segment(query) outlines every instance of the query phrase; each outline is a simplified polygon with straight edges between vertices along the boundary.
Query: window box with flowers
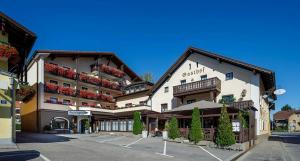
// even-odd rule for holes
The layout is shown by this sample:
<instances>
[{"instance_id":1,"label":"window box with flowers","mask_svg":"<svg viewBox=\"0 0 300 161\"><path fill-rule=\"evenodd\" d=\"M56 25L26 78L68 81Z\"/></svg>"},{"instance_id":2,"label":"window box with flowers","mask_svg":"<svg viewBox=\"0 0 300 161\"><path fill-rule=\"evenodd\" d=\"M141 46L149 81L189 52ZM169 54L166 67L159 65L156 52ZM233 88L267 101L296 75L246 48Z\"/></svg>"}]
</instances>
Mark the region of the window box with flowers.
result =
<instances>
[{"instance_id":1,"label":"window box with flowers","mask_svg":"<svg viewBox=\"0 0 300 161\"><path fill-rule=\"evenodd\" d=\"M48 81L45 85L45 91L51 93L58 93L59 86L55 84L51 83L48 83Z\"/></svg>"},{"instance_id":2,"label":"window box with flowers","mask_svg":"<svg viewBox=\"0 0 300 161\"><path fill-rule=\"evenodd\" d=\"M76 90L72 88L68 87L59 87L59 93L63 94L67 96L70 96L75 97L76 95Z\"/></svg>"},{"instance_id":3,"label":"window box with flowers","mask_svg":"<svg viewBox=\"0 0 300 161\"><path fill-rule=\"evenodd\" d=\"M89 76L88 75L87 82L95 85L99 85L101 83L101 79L95 77Z\"/></svg>"},{"instance_id":4,"label":"window box with flowers","mask_svg":"<svg viewBox=\"0 0 300 161\"><path fill-rule=\"evenodd\" d=\"M65 71L65 75L63 75L67 78L75 80L77 76L77 73L72 69L68 69Z\"/></svg>"},{"instance_id":5,"label":"window box with flowers","mask_svg":"<svg viewBox=\"0 0 300 161\"><path fill-rule=\"evenodd\" d=\"M0 58L7 58L14 57L18 55L18 52L15 47L11 46L7 44L0 44Z\"/></svg>"},{"instance_id":6,"label":"window box with flowers","mask_svg":"<svg viewBox=\"0 0 300 161\"><path fill-rule=\"evenodd\" d=\"M80 90L79 95L81 98L92 99L94 100L97 99L97 94L95 94L95 93L84 90Z\"/></svg>"},{"instance_id":7,"label":"window box with flowers","mask_svg":"<svg viewBox=\"0 0 300 161\"><path fill-rule=\"evenodd\" d=\"M46 73L47 72L49 72L53 74L57 74L57 72L58 66L54 64L46 63L44 65Z\"/></svg>"},{"instance_id":8,"label":"window box with flowers","mask_svg":"<svg viewBox=\"0 0 300 161\"><path fill-rule=\"evenodd\" d=\"M36 92L34 87L27 84L20 84L20 88L18 90L17 88L16 95L16 100L18 101L22 101L26 103L27 102L31 100L34 96Z\"/></svg>"}]
</instances>

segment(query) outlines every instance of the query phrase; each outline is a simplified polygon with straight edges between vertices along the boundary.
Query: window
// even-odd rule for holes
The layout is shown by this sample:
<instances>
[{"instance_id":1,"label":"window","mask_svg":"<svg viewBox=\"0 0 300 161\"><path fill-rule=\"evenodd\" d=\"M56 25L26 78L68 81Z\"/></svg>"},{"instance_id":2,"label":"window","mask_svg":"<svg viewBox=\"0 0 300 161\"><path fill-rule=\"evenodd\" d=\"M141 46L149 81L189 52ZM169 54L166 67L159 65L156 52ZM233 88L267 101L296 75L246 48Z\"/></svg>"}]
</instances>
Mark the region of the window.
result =
<instances>
[{"instance_id":1,"label":"window","mask_svg":"<svg viewBox=\"0 0 300 161\"><path fill-rule=\"evenodd\" d=\"M180 81L181 85L186 84L186 80L182 80Z\"/></svg>"},{"instance_id":2,"label":"window","mask_svg":"<svg viewBox=\"0 0 300 161\"><path fill-rule=\"evenodd\" d=\"M88 88L86 87L82 87L82 90L88 90Z\"/></svg>"},{"instance_id":3,"label":"window","mask_svg":"<svg viewBox=\"0 0 300 161\"><path fill-rule=\"evenodd\" d=\"M234 95L225 95L221 97L223 98L222 99L223 103L227 103L225 104L231 103L235 101Z\"/></svg>"},{"instance_id":4,"label":"window","mask_svg":"<svg viewBox=\"0 0 300 161\"><path fill-rule=\"evenodd\" d=\"M229 72L231 73L226 73L226 80L232 80L233 78L233 72Z\"/></svg>"},{"instance_id":5,"label":"window","mask_svg":"<svg viewBox=\"0 0 300 161\"><path fill-rule=\"evenodd\" d=\"M128 103L124 105L126 106L124 107L132 107L132 103Z\"/></svg>"},{"instance_id":6,"label":"window","mask_svg":"<svg viewBox=\"0 0 300 161\"><path fill-rule=\"evenodd\" d=\"M50 97L50 102L53 103L57 103L58 102L58 98L54 97Z\"/></svg>"},{"instance_id":7,"label":"window","mask_svg":"<svg viewBox=\"0 0 300 161\"><path fill-rule=\"evenodd\" d=\"M199 64L197 61L196 63L197 69L199 65Z\"/></svg>"},{"instance_id":8,"label":"window","mask_svg":"<svg viewBox=\"0 0 300 161\"><path fill-rule=\"evenodd\" d=\"M206 80L207 79L207 75L202 75L201 78L201 80Z\"/></svg>"},{"instance_id":9,"label":"window","mask_svg":"<svg viewBox=\"0 0 300 161\"><path fill-rule=\"evenodd\" d=\"M70 105L70 100L65 100L64 98L63 103L65 105Z\"/></svg>"},{"instance_id":10,"label":"window","mask_svg":"<svg viewBox=\"0 0 300 161\"><path fill-rule=\"evenodd\" d=\"M169 87L164 87L164 93L168 93L169 91Z\"/></svg>"},{"instance_id":11,"label":"window","mask_svg":"<svg viewBox=\"0 0 300 161\"><path fill-rule=\"evenodd\" d=\"M69 87L72 86L68 83L63 83L63 86L65 87Z\"/></svg>"},{"instance_id":12,"label":"window","mask_svg":"<svg viewBox=\"0 0 300 161\"><path fill-rule=\"evenodd\" d=\"M88 103L86 102L82 102L82 106L88 106Z\"/></svg>"},{"instance_id":13,"label":"window","mask_svg":"<svg viewBox=\"0 0 300 161\"><path fill-rule=\"evenodd\" d=\"M196 100L194 99L190 100L187 100L187 104L190 104L196 102Z\"/></svg>"},{"instance_id":14,"label":"window","mask_svg":"<svg viewBox=\"0 0 300 161\"><path fill-rule=\"evenodd\" d=\"M65 66L63 66L63 67L63 68L68 70L72 68Z\"/></svg>"},{"instance_id":15,"label":"window","mask_svg":"<svg viewBox=\"0 0 300 161\"><path fill-rule=\"evenodd\" d=\"M52 80L50 80L50 83L55 84L57 85L58 83L58 81Z\"/></svg>"},{"instance_id":16,"label":"window","mask_svg":"<svg viewBox=\"0 0 300 161\"><path fill-rule=\"evenodd\" d=\"M147 105L147 101L140 101L139 104L142 105Z\"/></svg>"},{"instance_id":17,"label":"window","mask_svg":"<svg viewBox=\"0 0 300 161\"><path fill-rule=\"evenodd\" d=\"M189 70L191 70L191 64L189 64Z\"/></svg>"},{"instance_id":18,"label":"window","mask_svg":"<svg viewBox=\"0 0 300 161\"><path fill-rule=\"evenodd\" d=\"M166 102L165 104L161 104L161 112L167 111L168 107L168 104Z\"/></svg>"},{"instance_id":19,"label":"window","mask_svg":"<svg viewBox=\"0 0 300 161\"><path fill-rule=\"evenodd\" d=\"M140 91L140 86L135 86L135 91L137 91L135 92Z\"/></svg>"}]
</instances>

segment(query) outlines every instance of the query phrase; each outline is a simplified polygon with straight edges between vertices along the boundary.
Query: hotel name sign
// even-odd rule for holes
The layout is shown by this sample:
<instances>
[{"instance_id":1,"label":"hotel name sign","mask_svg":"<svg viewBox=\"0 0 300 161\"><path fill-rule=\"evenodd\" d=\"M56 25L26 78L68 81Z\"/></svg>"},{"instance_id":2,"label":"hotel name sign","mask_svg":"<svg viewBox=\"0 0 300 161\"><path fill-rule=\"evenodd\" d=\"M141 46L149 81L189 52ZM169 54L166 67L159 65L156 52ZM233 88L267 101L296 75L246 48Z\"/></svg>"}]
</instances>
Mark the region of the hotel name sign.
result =
<instances>
[{"instance_id":1,"label":"hotel name sign","mask_svg":"<svg viewBox=\"0 0 300 161\"><path fill-rule=\"evenodd\" d=\"M182 77L189 77L189 76L201 74L205 72L205 67L202 67L202 68L191 71L185 72L182 73Z\"/></svg>"}]
</instances>

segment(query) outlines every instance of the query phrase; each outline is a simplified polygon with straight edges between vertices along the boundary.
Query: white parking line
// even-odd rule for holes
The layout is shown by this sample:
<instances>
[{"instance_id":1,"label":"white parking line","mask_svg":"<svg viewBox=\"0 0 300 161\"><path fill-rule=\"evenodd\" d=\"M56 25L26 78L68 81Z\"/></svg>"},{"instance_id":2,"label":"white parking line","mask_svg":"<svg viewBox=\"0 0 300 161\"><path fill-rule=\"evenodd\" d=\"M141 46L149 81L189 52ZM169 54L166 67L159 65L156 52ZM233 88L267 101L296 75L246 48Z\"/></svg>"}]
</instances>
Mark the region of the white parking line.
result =
<instances>
[{"instance_id":1,"label":"white parking line","mask_svg":"<svg viewBox=\"0 0 300 161\"><path fill-rule=\"evenodd\" d=\"M166 141L164 141L164 146L163 153L155 153L157 154L169 157L173 157L175 156L167 155L166 152Z\"/></svg>"},{"instance_id":2,"label":"white parking line","mask_svg":"<svg viewBox=\"0 0 300 161\"><path fill-rule=\"evenodd\" d=\"M141 138L129 144L124 146L124 147L128 148L132 148L130 147L129 146L134 144L138 142L144 138Z\"/></svg>"},{"instance_id":3,"label":"white parking line","mask_svg":"<svg viewBox=\"0 0 300 161\"><path fill-rule=\"evenodd\" d=\"M211 153L202 147L200 145L199 148L200 148L204 151L211 155L213 157L220 161L223 161L221 159Z\"/></svg>"},{"instance_id":4,"label":"white parking line","mask_svg":"<svg viewBox=\"0 0 300 161\"><path fill-rule=\"evenodd\" d=\"M41 154L40 154L40 156L43 160L48 161L52 161L43 155Z\"/></svg>"},{"instance_id":5,"label":"white parking line","mask_svg":"<svg viewBox=\"0 0 300 161\"><path fill-rule=\"evenodd\" d=\"M105 142L118 140L122 138L124 138L124 136L120 136L122 137L118 137L105 140L99 141L95 141L99 143L104 143Z\"/></svg>"}]
</instances>

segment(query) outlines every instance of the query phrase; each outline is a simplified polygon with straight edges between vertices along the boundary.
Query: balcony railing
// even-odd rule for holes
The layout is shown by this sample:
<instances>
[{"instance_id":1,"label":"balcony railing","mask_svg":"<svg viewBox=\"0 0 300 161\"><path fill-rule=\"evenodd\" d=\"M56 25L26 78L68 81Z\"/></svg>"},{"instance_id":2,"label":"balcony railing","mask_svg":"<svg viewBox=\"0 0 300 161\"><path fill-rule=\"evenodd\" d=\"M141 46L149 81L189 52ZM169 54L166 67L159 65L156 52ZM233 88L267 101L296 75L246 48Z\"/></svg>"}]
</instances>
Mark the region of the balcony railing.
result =
<instances>
[{"instance_id":1,"label":"balcony railing","mask_svg":"<svg viewBox=\"0 0 300 161\"><path fill-rule=\"evenodd\" d=\"M60 76L71 79L75 80L78 79L82 82L83 82L91 84L98 86L100 86L111 89L116 90L120 90L121 88L120 84L118 82L107 80L109 79L103 79L88 75L85 73L77 73L72 69L67 69L54 64L46 63L45 64L45 71L55 75Z\"/></svg>"},{"instance_id":2,"label":"balcony railing","mask_svg":"<svg viewBox=\"0 0 300 161\"><path fill-rule=\"evenodd\" d=\"M49 83L47 82L45 85L45 91L49 93L60 94L62 94L68 96L76 97L76 90L70 87L66 87L55 85L57 84Z\"/></svg>"},{"instance_id":3,"label":"balcony railing","mask_svg":"<svg viewBox=\"0 0 300 161\"><path fill-rule=\"evenodd\" d=\"M44 64L45 70L45 71L55 75L61 76L66 78L75 80L77 78L77 74L74 70L70 69L67 69L54 64L46 63Z\"/></svg>"},{"instance_id":4,"label":"balcony railing","mask_svg":"<svg viewBox=\"0 0 300 161\"><path fill-rule=\"evenodd\" d=\"M252 100L245 100L247 101L242 101L234 102L227 104L230 106L241 110L248 109L249 109L249 108L254 106L254 104Z\"/></svg>"},{"instance_id":5,"label":"balcony railing","mask_svg":"<svg viewBox=\"0 0 300 161\"><path fill-rule=\"evenodd\" d=\"M193 94L199 92L206 92L211 90L215 90L220 91L221 89L221 80L216 77L208 79L199 81L198 81L185 84L179 85L173 87L173 95L176 96L184 95L189 94Z\"/></svg>"},{"instance_id":6,"label":"balcony railing","mask_svg":"<svg viewBox=\"0 0 300 161\"><path fill-rule=\"evenodd\" d=\"M94 64L95 65L91 65L91 72L98 72L98 70L101 72L109 74L114 76L120 78L124 77L125 73L122 71L116 68L103 64L98 65Z\"/></svg>"}]
</instances>

